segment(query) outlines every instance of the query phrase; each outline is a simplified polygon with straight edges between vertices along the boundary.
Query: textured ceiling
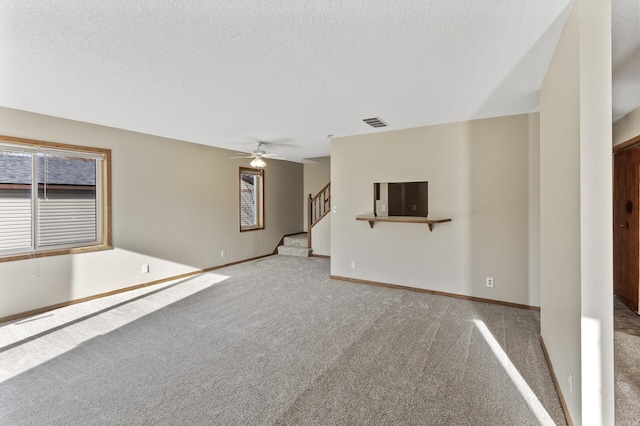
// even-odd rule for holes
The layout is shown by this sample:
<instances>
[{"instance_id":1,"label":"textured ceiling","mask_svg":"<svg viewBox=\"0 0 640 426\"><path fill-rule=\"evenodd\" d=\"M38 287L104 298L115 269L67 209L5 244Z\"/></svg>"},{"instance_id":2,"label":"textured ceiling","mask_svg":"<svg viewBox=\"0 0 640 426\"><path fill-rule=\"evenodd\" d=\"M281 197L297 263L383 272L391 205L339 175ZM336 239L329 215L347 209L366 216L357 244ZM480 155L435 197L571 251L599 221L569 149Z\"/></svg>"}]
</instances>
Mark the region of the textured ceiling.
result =
<instances>
[{"instance_id":1,"label":"textured ceiling","mask_svg":"<svg viewBox=\"0 0 640 426\"><path fill-rule=\"evenodd\" d=\"M613 80L612 85L613 107L613 121L617 120L636 108L640 105L640 2L636 0L612 0L612 68Z\"/></svg>"},{"instance_id":2,"label":"textured ceiling","mask_svg":"<svg viewBox=\"0 0 640 426\"><path fill-rule=\"evenodd\" d=\"M99 2L81 0L0 0L0 106L8 107L237 150L251 150L254 139L277 143L264 148L292 159L329 155L329 135L340 136L380 131L363 123L361 119L378 116L395 129L534 111L538 110L538 91L569 10L570 0L409 0L400 2L389 0L308 1L114 0ZM622 35L623 43L635 42L632 48L619 49L614 64L615 75L638 76L637 29L632 40ZM624 93L613 109L618 116L640 105L640 95L630 93L625 86L615 85L616 93ZM631 0L613 1L627 9L613 20L638 27L638 2ZM637 90L639 79L630 78Z\"/></svg>"}]
</instances>

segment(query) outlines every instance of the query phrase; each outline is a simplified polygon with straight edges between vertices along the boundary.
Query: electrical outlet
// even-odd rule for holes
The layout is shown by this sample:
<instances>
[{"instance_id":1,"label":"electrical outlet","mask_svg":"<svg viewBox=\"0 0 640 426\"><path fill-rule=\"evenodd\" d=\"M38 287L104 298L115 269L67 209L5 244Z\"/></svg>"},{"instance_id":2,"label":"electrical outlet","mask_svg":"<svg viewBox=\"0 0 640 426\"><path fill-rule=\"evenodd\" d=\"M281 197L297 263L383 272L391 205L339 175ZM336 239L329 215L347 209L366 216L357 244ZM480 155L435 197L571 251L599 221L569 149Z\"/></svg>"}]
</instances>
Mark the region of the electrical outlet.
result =
<instances>
[{"instance_id":1,"label":"electrical outlet","mask_svg":"<svg viewBox=\"0 0 640 426\"><path fill-rule=\"evenodd\" d=\"M142 274L146 274L150 272L150 268L148 264L144 264L146 265L142 265Z\"/></svg>"},{"instance_id":2,"label":"electrical outlet","mask_svg":"<svg viewBox=\"0 0 640 426\"><path fill-rule=\"evenodd\" d=\"M221 258L224 258L226 254L225 250L222 250L220 254Z\"/></svg>"},{"instance_id":3,"label":"electrical outlet","mask_svg":"<svg viewBox=\"0 0 640 426\"><path fill-rule=\"evenodd\" d=\"M356 269L356 261L351 261L351 269Z\"/></svg>"},{"instance_id":4,"label":"electrical outlet","mask_svg":"<svg viewBox=\"0 0 640 426\"><path fill-rule=\"evenodd\" d=\"M494 278L492 277L486 277L486 287L493 288L494 286Z\"/></svg>"},{"instance_id":5,"label":"electrical outlet","mask_svg":"<svg viewBox=\"0 0 640 426\"><path fill-rule=\"evenodd\" d=\"M382 204L384 205L381 205L381 211L384 212L386 211L386 205Z\"/></svg>"},{"instance_id":6,"label":"electrical outlet","mask_svg":"<svg viewBox=\"0 0 640 426\"><path fill-rule=\"evenodd\" d=\"M570 369L568 369L568 378L569 390L570 394L573 394L573 379L572 370Z\"/></svg>"},{"instance_id":7,"label":"electrical outlet","mask_svg":"<svg viewBox=\"0 0 640 426\"><path fill-rule=\"evenodd\" d=\"M333 210L332 208L333 213L337 213L338 212L338 208L337 206L333 206Z\"/></svg>"}]
</instances>

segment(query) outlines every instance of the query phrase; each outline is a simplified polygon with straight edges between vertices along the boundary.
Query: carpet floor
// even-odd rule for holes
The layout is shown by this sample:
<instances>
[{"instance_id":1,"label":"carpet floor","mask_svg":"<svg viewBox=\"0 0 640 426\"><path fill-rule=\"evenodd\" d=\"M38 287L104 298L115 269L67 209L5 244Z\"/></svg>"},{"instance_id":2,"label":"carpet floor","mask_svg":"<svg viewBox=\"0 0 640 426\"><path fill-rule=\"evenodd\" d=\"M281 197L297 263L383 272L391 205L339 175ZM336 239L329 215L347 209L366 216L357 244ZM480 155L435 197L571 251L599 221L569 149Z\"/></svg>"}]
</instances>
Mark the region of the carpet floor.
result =
<instances>
[{"instance_id":1,"label":"carpet floor","mask_svg":"<svg viewBox=\"0 0 640 426\"><path fill-rule=\"evenodd\" d=\"M615 370L615 406L616 426L640 426L640 317L617 298L614 298L614 317L615 331L614 336Z\"/></svg>"},{"instance_id":2,"label":"carpet floor","mask_svg":"<svg viewBox=\"0 0 640 426\"><path fill-rule=\"evenodd\" d=\"M167 283L63 308L35 317L0 325L0 424L15 425L509 425L566 424L538 338L539 312L408 291L330 280L328 259L272 256L173 283Z\"/></svg>"}]
</instances>

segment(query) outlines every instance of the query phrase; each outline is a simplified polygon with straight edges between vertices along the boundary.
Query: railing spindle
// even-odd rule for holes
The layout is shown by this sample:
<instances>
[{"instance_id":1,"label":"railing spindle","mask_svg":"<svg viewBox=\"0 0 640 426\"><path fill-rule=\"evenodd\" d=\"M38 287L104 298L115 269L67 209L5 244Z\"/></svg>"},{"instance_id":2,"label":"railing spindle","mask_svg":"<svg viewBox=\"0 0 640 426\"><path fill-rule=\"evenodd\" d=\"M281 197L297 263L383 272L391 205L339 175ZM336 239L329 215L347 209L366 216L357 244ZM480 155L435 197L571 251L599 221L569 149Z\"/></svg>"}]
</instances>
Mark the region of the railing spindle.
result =
<instances>
[{"instance_id":1,"label":"railing spindle","mask_svg":"<svg viewBox=\"0 0 640 426\"><path fill-rule=\"evenodd\" d=\"M314 197L309 193L308 204L308 228L310 229L321 219L327 214L328 214L331 208L330 197L330 182L325 187L318 192Z\"/></svg>"}]
</instances>

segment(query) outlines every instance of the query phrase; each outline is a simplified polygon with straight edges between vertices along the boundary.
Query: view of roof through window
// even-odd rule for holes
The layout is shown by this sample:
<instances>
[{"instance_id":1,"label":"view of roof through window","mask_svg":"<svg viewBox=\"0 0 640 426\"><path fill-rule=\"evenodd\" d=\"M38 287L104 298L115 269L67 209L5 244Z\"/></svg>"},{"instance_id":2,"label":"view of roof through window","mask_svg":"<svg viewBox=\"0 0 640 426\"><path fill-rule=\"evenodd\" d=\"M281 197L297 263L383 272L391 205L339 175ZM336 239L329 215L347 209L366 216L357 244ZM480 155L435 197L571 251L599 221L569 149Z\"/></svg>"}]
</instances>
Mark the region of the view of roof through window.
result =
<instances>
[{"instance_id":1,"label":"view of roof through window","mask_svg":"<svg viewBox=\"0 0 640 426\"><path fill-rule=\"evenodd\" d=\"M77 158L46 153L37 153L38 167L38 182L42 183L62 185L69 185L96 186L96 164L94 159ZM0 152L0 184L30 184L32 179L32 153Z\"/></svg>"}]
</instances>

